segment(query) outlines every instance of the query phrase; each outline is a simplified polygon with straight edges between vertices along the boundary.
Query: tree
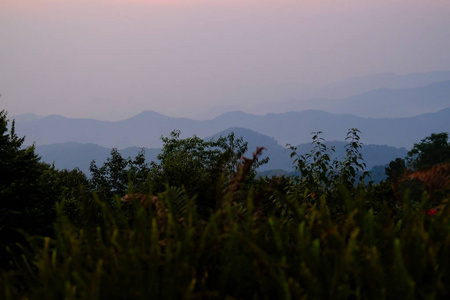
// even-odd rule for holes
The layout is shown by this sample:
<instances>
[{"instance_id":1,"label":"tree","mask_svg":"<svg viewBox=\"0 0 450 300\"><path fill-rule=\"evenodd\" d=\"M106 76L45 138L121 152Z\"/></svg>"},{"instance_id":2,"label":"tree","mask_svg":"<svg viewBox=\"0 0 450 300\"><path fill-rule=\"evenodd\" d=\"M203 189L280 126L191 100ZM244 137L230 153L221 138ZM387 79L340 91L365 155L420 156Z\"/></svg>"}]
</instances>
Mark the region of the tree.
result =
<instances>
[{"instance_id":1,"label":"tree","mask_svg":"<svg viewBox=\"0 0 450 300\"><path fill-rule=\"evenodd\" d=\"M349 143L345 146L346 156L341 160L336 159L331 160L332 155L336 149L327 147L325 143L325 139L321 137L322 132L313 132L313 137L312 148L309 153L302 155L297 154L295 147L290 146L291 151L291 157L295 158L293 162L296 171L300 172L301 176L296 179L302 189L306 188L313 195L327 193L338 187L343 185L350 189L357 183L363 181L366 176L369 176L368 172L363 172L366 166L362 157L360 150L363 145L360 141L360 131L355 128L350 128L347 133L346 139Z\"/></svg>"},{"instance_id":2,"label":"tree","mask_svg":"<svg viewBox=\"0 0 450 300\"><path fill-rule=\"evenodd\" d=\"M396 182L402 177L407 169L405 164L405 160L401 158L396 158L395 160L390 162L388 167L385 168L385 173L387 177L387 181L391 183Z\"/></svg>"},{"instance_id":3,"label":"tree","mask_svg":"<svg viewBox=\"0 0 450 300\"><path fill-rule=\"evenodd\" d=\"M220 137L216 140L204 140L196 136L180 140L180 131L174 130L169 137L161 137L164 144L157 162L146 163L143 150L135 159L124 159L116 149L112 149L111 155L103 166L98 167L93 160L90 167L92 177L90 181L93 189L102 200L110 200L116 194L123 196L129 192L146 194L163 192L167 189L167 185L173 187L183 187L189 196L195 196L198 205L204 213L214 208L216 199L220 199L223 191L240 163L247 148L247 144L242 138L238 138L232 133L225 137ZM268 158L253 163L243 183L243 190L247 189L256 176L256 168L267 162Z\"/></svg>"},{"instance_id":4,"label":"tree","mask_svg":"<svg viewBox=\"0 0 450 300\"><path fill-rule=\"evenodd\" d=\"M0 175L0 199L8 199L7 202L11 205L20 205L20 199L24 199L28 194L29 189L34 188L35 182L40 174L39 158L34 152L34 147L29 147L21 149L24 139L17 136L15 132L15 121L12 122L10 133L8 133L8 121L6 112L3 109L0 113L0 168L2 171Z\"/></svg>"},{"instance_id":5,"label":"tree","mask_svg":"<svg viewBox=\"0 0 450 300\"><path fill-rule=\"evenodd\" d=\"M145 161L145 153L142 149L135 158L123 158L116 148L112 148L110 156L104 164L104 165L99 168L94 161L91 162L90 171L92 175L91 182L93 188L102 199L111 199L114 194L122 196L127 192L131 185L140 192L146 192L146 183L150 170L149 165Z\"/></svg>"},{"instance_id":6,"label":"tree","mask_svg":"<svg viewBox=\"0 0 450 300\"><path fill-rule=\"evenodd\" d=\"M345 205L342 191L347 190L354 198L358 187L364 188L364 179L370 176L369 172L364 170L366 166L360 151L363 145L360 139L360 131L355 128L350 128L347 133L346 138L347 144L345 147L346 155L340 160L336 158L332 160L332 155L335 150L333 147L329 148L325 143L325 139L321 137L322 132L313 132L313 137L312 148L309 153L302 155L298 154L295 147L291 146L291 158L295 158L293 162L295 170L299 172L301 176L294 176L289 192L293 194L298 199L302 199L314 203L318 203L324 199L332 213L339 214L343 212Z\"/></svg>"},{"instance_id":7,"label":"tree","mask_svg":"<svg viewBox=\"0 0 450 300\"><path fill-rule=\"evenodd\" d=\"M221 192L221 182L226 185L239 164L242 157L247 150L247 142L244 142L242 138L238 138L232 133L225 137L221 137L216 140L211 140L207 141L195 136L184 139L180 139L180 131L172 131L169 137L161 137L164 144L162 151L158 156L159 164L153 162L151 175L154 186L157 191L163 191L165 184L179 187L183 186L191 197L196 195L198 205L207 210L214 208L216 204L215 200L219 198L217 194ZM266 163L267 159L258 162L254 164L248 178L256 176L256 168L262 164Z\"/></svg>"},{"instance_id":8,"label":"tree","mask_svg":"<svg viewBox=\"0 0 450 300\"><path fill-rule=\"evenodd\" d=\"M445 132L440 133L434 133L424 139L418 144L414 144L413 148L409 151L406 158L408 165L416 169L423 167L428 167L439 163L450 162L450 151L449 134Z\"/></svg>"},{"instance_id":9,"label":"tree","mask_svg":"<svg viewBox=\"0 0 450 300\"><path fill-rule=\"evenodd\" d=\"M16 135L14 120L9 133L7 114L4 110L0 110L0 202L0 265L4 266L9 263L6 247L13 246L17 243L26 243L20 230L32 235L52 235L53 231L52 224L55 219L55 204L62 192L60 186L56 183L59 178L55 169L47 164L40 162L40 158L35 154L33 146L23 148L24 137L20 138Z\"/></svg>"}]
</instances>

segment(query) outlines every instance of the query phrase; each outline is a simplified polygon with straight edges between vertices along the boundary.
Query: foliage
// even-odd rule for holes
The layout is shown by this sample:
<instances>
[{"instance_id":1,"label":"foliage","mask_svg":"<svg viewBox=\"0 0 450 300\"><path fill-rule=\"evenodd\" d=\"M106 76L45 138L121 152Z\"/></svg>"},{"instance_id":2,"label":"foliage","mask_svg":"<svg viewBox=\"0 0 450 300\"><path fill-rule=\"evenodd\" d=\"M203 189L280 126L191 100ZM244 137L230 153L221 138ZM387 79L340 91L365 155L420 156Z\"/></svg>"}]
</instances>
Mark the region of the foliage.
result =
<instances>
[{"instance_id":1,"label":"foliage","mask_svg":"<svg viewBox=\"0 0 450 300\"><path fill-rule=\"evenodd\" d=\"M7 114L3 109L0 113L0 196L1 203L0 212L0 268L9 266L9 257L6 251L6 246L16 247L15 242L26 243L19 231L23 231L35 235L52 235L52 223L55 219L54 212L54 204L57 199L53 193L58 186L55 182L54 169L48 165L40 162L38 157L34 152L34 146L22 148L24 138L20 138L16 135L14 120L8 133L8 124Z\"/></svg>"},{"instance_id":2,"label":"foliage","mask_svg":"<svg viewBox=\"0 0 450 300\"><path fill-rule=\"evenodd\" d=\"M237 139L233 132L225 137L220 137L216 140L204 140L194 136L190 138L180 139L180 131L172 131L169 137L162 137L163 145L162 151L158 156L159 163L152 162L150 179L154 192L162 191L165 187L165 185L183 187L190 196L196 196L196 202L204 213L211 209L215 208L217 204L215 199L221 195L244 154L247 150L247 143L243 141L242 137ZM246 179L248 187L256 175L255 169L262 164L267 162L267 158L252 165L252 167Z\"/></svg>"},{"instance_id":3,"label":"foliage","mask_svg":"<svg viewBox=\"0 0 450 300\"><path fill-rule=\"evenodd\" d=\"M298 150L295 147L288 145L292 151L291 154L291 158L294 157L293 163L296 170L300 172L301 176L302 177L297 179L301 181L301 189L306 188L311 192L311 196L317 193L325 193L331 186L332 181L335 176L335 170L338 166L336 161L331 161L331 152L335 152L334 148L328 148L325 143L325 141L321 136L322 132L318 132L313 132L312 143L313 146L310 152L305 155L299 155L294 151Z\"/></svg>"},{"instance_id":4,"label":"foliage","mask_svg":"<svg viewBox=\"0 0 450 300\"><path fill-rule=\"evenodd\" d=\"M147 184L150 171L150 165L145 162L145 153L143 148L134 159L130 158L123 158L116 148L113 148L107 161L99 168L93 160L90 165L91 179L90 181L93 188L100 197L105 200L110 200L115 195L124 195L131 185L135 189L140 192L144 192L148 189Z\"/></svg>"},{"instance_id":5,"label":"foliage","mask_svg":"<svg viewBox=\"0 0 450 300\"><path fill-rule=\"evenodd\" d=\"M224 203L205 220L200 219L195 208L195 200L179 189L171 189L157 195L163 206L159 211L138 207L137 218L131 223L127 222L127 217L98 202L103 214L102 226L80 228L72 224L63 213L64 202L58 204L58 219L55 238L32 239L34 250L18 259L19 270L5 273L1 287L6 299L28 298L33 299L143 299L209 299L213 298L256 299L284 299L301 298L324 299L421 299L429 297L446 300L450 295L446 282L450 280L450 262L448 255L450 249L449 206L444 207L442 211L429 215L422 213L421 209L405 203L403 218L397 222L388 208L383 214L375 214L365 203L366 192L357 193L354 197L347 193L343 216L337 220L333 218L324 196L318 204L310 204L288 195L277 200L285 204L293 214L278 213L276 208L265 218L258 217L251 191L244 208L227 201L227 194L221 199ZM180 216L173 205L180 197L187 205Z\"/></svg>"},{"instance_id":6,"label":"foliage","mask_svg":"<svg viewBox=\"0 0 450 300\"><path fill-rule=\"evenodd\" d=\"M414 144L414 147L408 152L407 157L407 161L409 165L416 169L423 167L428 167L439 163L450 162L450 149L449 134L445 132L440 133L434 133L427 137L423 139L420 143Z\"/></svg>"},{"instance_id":7,"label":"foliage","mask_svg":"<svg viewBox=\"0 0 450 300\"><path fill-rule=\"evenodd\" d=\"M407 169L405 164L405 160L401 158L397 158L389 163L388 167L386 167L385 172L387 177L387 181L392 183L397 181L403 177Z\"/></svg>"},{"instance_id":8,"label":"foliage","mask_svg":"<svg viewBox=\"0 0 450 300\"><path fill-rule=\"evenodd\" d=\"M21 150L24 139L17 136L15 132L15 124L13 120L11 129L9 134L7 127L8 121L6 117L6 113L3 109L0 113L0 169L2 170L0 180L0 198L3 199L3 206L12 209L22 206L24 201L36 191L38 187L36 183L41 173L41 165L37 156L34 152L34 147L29 147Z\"/></svg>"},{"instance_id":9,"label":"foliage","mask_svg":"<svg viewBox=\"0 0 450 300\"><path fill-rule=\"evenodd\" d=\"M293 184L290 192L299 195L306 193L308 200L316 204L322 196L327 196L328 202L334 213L341 211L343 202L340 196L339 190L344 187L351 192L357 183L363 184L364 178L370 175L364 171L365 165L360 150L362 146L359 135L360 131L352 127L348 132L346 139L349 143L345 146L346 152L346 156L340 160L337 159L331 160L331 155L335 150L326 146L325 141L321 136L322 132L313 132L313 139L311 151L305 155L298 155L295 147L291 146L291 157L295 158L293 162L296 170L300 172L300 176L295 176Z\"/></svg>"},{"instance_id":10,"label":"foliage","mask_svg":"<svg viewBox=\"0 0 450 300\"><path fill-rule=\"evenodd\" d=\"M355 185L356 181L361 182L366 177L371 175L367 172L363 172L357 179L356 177L358 172L364 170L366 166L364 160L360 151L363 145L360 141L360 136L358 135L362 132L355 128L350 128L345 139L349 143L345 146L346 152L346 156L341 164L340 173L340 177L341 183L347 186L347 187Z\"/></svg>"},{"instance_id":11,"label":"foliage","mask_svg":"<svg viewBox=\"0 0 450 300\"><path fill-rule=\"evenodd\" d=\"M420 203L424 193L430 196L429 204L438 205L441 201L445 201L445 194L450 189L448 161L450 163L450 143L448 140L448 133L443 132L438 134L434 133L423 139L420 143L414 144L414 146L408 153L405 159L398 158L390 163L386 170L387 182L391 184L395 195L400 204L402 200L407 194L407 198L414 199L414 203Z\"/></svg>"}]
</instances>

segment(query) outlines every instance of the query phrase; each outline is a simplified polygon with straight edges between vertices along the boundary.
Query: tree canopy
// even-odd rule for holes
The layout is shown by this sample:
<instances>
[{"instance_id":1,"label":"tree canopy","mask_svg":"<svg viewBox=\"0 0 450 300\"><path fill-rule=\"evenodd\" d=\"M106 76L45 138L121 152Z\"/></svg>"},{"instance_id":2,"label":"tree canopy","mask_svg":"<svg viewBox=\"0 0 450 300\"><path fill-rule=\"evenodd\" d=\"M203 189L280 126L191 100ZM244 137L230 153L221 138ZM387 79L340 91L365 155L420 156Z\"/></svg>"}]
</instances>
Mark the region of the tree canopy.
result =
<instances>
[{"instance_id":1,"label":"tree canopy","mask_svg":"<svg viewBox=\"0 0 450 300\"><path fill-rule=\"evenodd\" d=\"M433 133L429 136L425 138L419 143L414 144L413 148L408 152L406 159L409 165L415 169L423 167L427 167L439 163L450 162L450 149L449 134L446 132L439 133Z\"/></svg>"}]
</instances>

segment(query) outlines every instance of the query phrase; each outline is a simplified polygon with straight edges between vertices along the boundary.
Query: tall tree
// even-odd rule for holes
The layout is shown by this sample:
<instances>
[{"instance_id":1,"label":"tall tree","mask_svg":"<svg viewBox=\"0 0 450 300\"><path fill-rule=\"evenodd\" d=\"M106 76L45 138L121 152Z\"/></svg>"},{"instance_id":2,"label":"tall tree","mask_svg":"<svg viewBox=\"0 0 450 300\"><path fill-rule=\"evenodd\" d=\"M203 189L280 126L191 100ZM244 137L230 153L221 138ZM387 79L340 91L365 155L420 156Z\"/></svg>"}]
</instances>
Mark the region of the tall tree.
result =
<instances>
[{"instance_id":1,"label":"tall tree","mask_svg":"<svg viewBox=\"0 0 450 300\"><path fill-rule=\"evenodd\" d=\"M15 124L14 120L9 131L6 110L0 110L0 204L0 264L5 265L8 261L5 248L14 245L18 242L24 242L23 238L18 229L34 235L52 235L52 224L54 217L54 206L60 191L55 183L58 178L54 169L48 165L40 162L40 158L34 153L34 146L23 147L24 138L19 138L15 131Z\"/></svg>"}]
</instances>

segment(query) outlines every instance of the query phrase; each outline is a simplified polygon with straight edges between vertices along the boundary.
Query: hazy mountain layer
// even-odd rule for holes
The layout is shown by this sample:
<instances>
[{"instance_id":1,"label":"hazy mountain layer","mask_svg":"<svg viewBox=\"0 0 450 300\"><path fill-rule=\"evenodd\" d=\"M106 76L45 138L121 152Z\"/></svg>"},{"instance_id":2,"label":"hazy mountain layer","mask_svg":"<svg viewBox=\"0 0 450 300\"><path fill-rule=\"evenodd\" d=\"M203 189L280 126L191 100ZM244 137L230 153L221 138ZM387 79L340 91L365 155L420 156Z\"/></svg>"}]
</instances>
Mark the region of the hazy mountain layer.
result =
<instances>
[{"instance_id":1,"label":"hazy mountain layer","mask_svg":"<svg viewBox=\"0 0 450 300\"><path fill-rule=\"evenodd\" d=\"M388 117L392 118L399 117L403 117L415 115L419 112L426 113L434 112L447 107L450 105L450 81L445 81L418 88L396 89L396 90L385 88L376 90L357 96L351 97L342 101L337 105L333 106L330 111L336 113L347 113L354 114L365 117Z\"/></svg>"},{"instance_id":2,"label":"hazy mountain layer","mask_svg":"<svg viewBox=\"0 0 450 300\"><path fill-rule=\"evenodd\" d=\"M384 73L352 78L334 83L324 87L321 89L310 94L310 97L331 98L345 98L369 92L369 91L383 88L394 89L406 89L426 86L431 84L450 80L450 71L447 70L422 73L412 73L403 75L392 73Z\"/></svg>"},{"instance_id":3,"label":"hazy mountain layer","mask_svg":"<svg viewBox=\"0 0 450 300\"><path fill-rule=\"evenodd\" d=\"M386 145L409 148L431 133L442 132L450 132L450 107L435 113L424 114L407 118L364 118L351 115L341 115L329 113L322 111L308 111L261 115L253 115L240 112L232 112L224 114L211 120L201 121L183 118L168 117L154 112L144 112L132 118L117 122L108 122L89 119L73 119L55 115L24 122L17 122L16 129L19 136L26 136L26 143L39 145L71 142L96 144L108 148L116 147L120 149L133 146L155 148L160 148L162 144L160 136L167 136L175 129L182 130L182 137L191 136L195 134L203 138L232 127L246 128L274 138L280 145L305 143L310 140L310 133L316 131L323 131L325 140L344 140L349 128L358 128L361 132L363 144L371 144Z\"/></svg>"},{"instance_id":4,"label":"hazy mountain layer","mask_svg":"<svg viewBox=\"0 0 450 300\"><path fill-rule=\"evenodd\" d=\"M338 97L339 93L327 98L313 98L306 100L293 100L285 102L262 105L261 110L275 112L279 113L289 111L299 111L307 109L316 109L323 110L334 113L342 113L358 115L362 117L383 118L387 117L392 118L409 117L425 113L432 113L450 106L450 79L438 82L434 82L423 86L411 86L413 83L428 82L419 76L416 80L411 79L411 81L395 79L392 84L387 84L386 78L392 77L387 75L379 77L380 84L374 89L372 89L346 97ZM450 72L442 72L442 79L448 73L450 77ZM362 88L369 83L362 81ZM430 81L438 75L428 78ZM378 77L374 77L374 82L376 82ZM360 80L355 80L355 86ZM400 82L404 83L402 88L396 86L402 86Z\"/></svg>"},{"instance_id":5,"label":"hazy mountain layer","mask_svg":"<svg viewBox=\"0 0 450 300\"><path fill-rule=\"evenodd\" d=\"M200 119L206 119L220 115L226 111L241 110L249 113L264 114L269 112L280 113L291 111L299 111L311 109L328 111L332 112L333 107L344 104L353 98L358 98L360 94L363 99L365 94L382 89L386 90L409 89L420 88L437 83L441 83L450 80L450 70L444 70L421 73L400 74L390 73L384 73L346 79L319 87L308 88L300 82L289 82L281 85L273 84L259 85L237 90L233 93L221 96L223 104L199 108L195 116ZM429 101L430 106L423 108L412 105L406 110L399 107L388 117L406 117L428 112L434 112L448 106L449 101L447 96L447 105L436 107L432 104L434 95L428 95L424 99ZM379 115L366 114L368 110L362 110L363 116L376 117ZM432 91L432 94L438 93L440 91ZM380 115L386 117L388 115Z\"/></svg>"}]
</instances>

